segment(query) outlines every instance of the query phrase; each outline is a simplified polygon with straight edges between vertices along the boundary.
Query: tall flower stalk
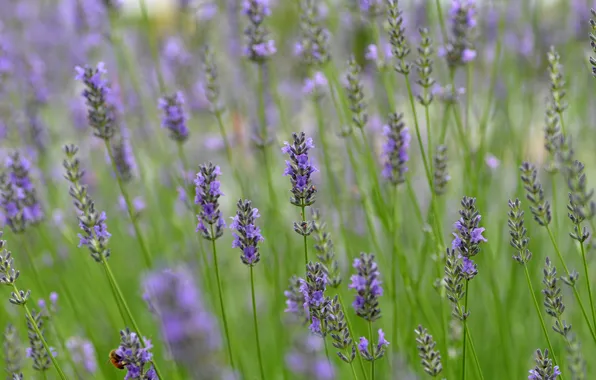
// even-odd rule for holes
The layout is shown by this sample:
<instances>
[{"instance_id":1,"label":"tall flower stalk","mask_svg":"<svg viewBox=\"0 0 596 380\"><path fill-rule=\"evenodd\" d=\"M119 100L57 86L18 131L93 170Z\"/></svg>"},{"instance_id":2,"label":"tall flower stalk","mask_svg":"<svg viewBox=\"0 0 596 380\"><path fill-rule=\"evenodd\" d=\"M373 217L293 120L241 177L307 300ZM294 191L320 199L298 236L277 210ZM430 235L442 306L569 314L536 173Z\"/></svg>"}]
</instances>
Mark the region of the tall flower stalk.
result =
<instances>
[{"instance_id":1,"label":"tall flower stalk","mask_svg":"<svg viewBox=\"0 0 596 380\"><path fill-rule=\"evenodd\" d=\"M82 94L86 101L88 109L88 123L94 130L94 135L103 140L122 196L125 201L129 217L134 229L136 237L142 252L146 267L152 267L152 257L141 232L138 221L135 217L134 206L126 188L115 157L113 143L112 139L117 130L115 104L110 100L111 90L108 83L102 76L107 73L104 63L100 61L95 68L88 66L83 67L77 66L76 69L77 74L76 79L82 82L86 87Z\"/></svg>"},{"instance_id":2,"label":"tall flower stalk","mask_svg":"<svg viewBox=\"0 0 596 380\"><path fill-rule=\"evenodd\" d=\"M222 236L226 225L219 209L219 197L224 195L220 188L221 184L217 177L221 175L221 169L210 162L201 166L195 180L196 190L195 203L200 206L197 229L201 236L212 243L212 251L219 296L220 309L224 326L229 359L233 371L235 367L232 351L232 346L223 296L216 245L216 240Z\"/></svg>"},{"instance_id":3,"label":"tall flower stalk","mask_svg":"<svg viewBox=\"0 0 596 380\"><path fill-rule=\"evenodd\" d=\"M239 200L237 204L237 212L229 228L236 231L233 234L234 240L232 246L234 248L239 248L242 252L240 257L243 263L248 266L250 270L251 288L251 296L253 312L253 320L255 332L257 353L261 374L261 378L265 380L265 373L263 365L258 326L257 313L257 309L255 297L254 274L254 267L260 260L260 256L258 244L264 240L260 232L260 228L255 225L256 219L260 217L258 209L252 207L251 201L247 200Z\"/></svg>"},{"instance_id":4,"label":"tall flower stalk","mask_svg":"<svg viewBox=\"0 0 596 380\"><path fill-rule=\"evenodd\" d=\"M78 217L79 226L82 231L79 235L79 247L87 247L93 259L103 267L114 297L124 322L130 321L141 342L144 343L140 330L109 264L108 259L111 253L108 247L108 242L111 235L108 231L106 222L107 218L105 212L96 212L95 204L89 195L87 187L80 182L84 175L84 171L81 167L81 163L76 156L78 152L78 146L70 144L63 147L66 157L63 163L65 170L65 177L70 183L69 193L72 198ZM156 365L153 361L152 364L159 379L163 379Z\"/></svg>"}]
</instances>

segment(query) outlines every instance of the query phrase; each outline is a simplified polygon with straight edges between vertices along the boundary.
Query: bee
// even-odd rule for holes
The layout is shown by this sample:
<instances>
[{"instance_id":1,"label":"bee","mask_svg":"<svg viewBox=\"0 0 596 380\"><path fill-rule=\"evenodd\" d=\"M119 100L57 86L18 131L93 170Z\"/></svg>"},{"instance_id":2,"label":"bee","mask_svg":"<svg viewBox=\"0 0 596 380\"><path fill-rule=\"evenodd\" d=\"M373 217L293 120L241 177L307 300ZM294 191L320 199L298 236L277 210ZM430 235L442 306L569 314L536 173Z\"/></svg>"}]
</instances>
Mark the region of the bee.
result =
<instances>
[{"instance_id":1,"label":"bee","mask_svg":"<svg viewBox=\"0 0 596 380\"><path fill-rule=\"evenodd\" d=\"M125 362L123 361L121 356L117 354L115 349L110 351L109 355L109 359L113 366L119 369L124 369L125 367Z\"/></svg>"}]
</instances>

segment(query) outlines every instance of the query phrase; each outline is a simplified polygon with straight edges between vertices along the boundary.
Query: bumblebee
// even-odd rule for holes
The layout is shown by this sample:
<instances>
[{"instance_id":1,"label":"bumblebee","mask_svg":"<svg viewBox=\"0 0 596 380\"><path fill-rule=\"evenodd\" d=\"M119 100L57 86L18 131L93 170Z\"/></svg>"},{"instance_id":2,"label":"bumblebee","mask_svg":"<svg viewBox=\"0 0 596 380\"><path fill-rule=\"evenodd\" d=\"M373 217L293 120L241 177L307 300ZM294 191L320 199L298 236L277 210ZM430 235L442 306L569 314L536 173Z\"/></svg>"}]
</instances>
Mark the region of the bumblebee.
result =
<instances>
[{"instance_id":1,"label":"bumblebee","mask_svg":"<svg viewBox=\"0 0 596 380\"><path fill-rule=\"evenodd\" d=\"M125 362L123 361L121 356L117 354L115 349L110 351L109 355L109 359L113 366L119 369L124 369L125 367Z\"/></svg>"}]
</instances>

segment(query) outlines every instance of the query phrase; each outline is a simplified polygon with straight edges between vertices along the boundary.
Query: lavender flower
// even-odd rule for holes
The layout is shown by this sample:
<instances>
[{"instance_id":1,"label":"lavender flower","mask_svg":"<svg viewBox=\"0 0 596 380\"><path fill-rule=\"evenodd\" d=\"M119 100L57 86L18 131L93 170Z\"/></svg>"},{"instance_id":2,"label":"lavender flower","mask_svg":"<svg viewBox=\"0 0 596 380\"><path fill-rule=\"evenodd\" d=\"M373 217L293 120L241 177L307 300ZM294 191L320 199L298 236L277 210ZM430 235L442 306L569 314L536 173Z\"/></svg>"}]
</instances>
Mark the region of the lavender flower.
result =
<instances>
[{"instance_id":1,"label":"lavender flower","mask_svg":"<svg viewBox=\"0 0 596 380\"><path fill-rule=\"evenodd\" d=\"M386 348L390 343L385 339L385 335L382 329L378 329L378 340L377 344L372 346L372 350L369 350L369 341L364 337L360 337L358 347L359 352L364 359L368 361L373 361L382 358L386 352Z\"/></svg>"},{"instance_id":2,"label":"lavender flower","mask_svg":"<svg viewBox=\"0 0 596 380\"><path fill-rule=\"evenodd\" d=\"M548 356L549 353L547 349L545 349L543 354L539 348L536 352L535 357L536 366L532 369L529 372L528 380L556 380L561 374L558 366L553 366L552 360Z\"/></svg>"},{"instance_id":3,"label":"lavender flower","mask_svg":"<svg viewBox=\"0 0 596 380\"><path fill-rule=\"evenodd\" d=\"M409 75L411 68L411 64L406 59L411 50L410 50L405 33L404 23L402 14L404 13L399 9L397 0L388 0L388 19L390 43L392 47L392 54L398 59L399 63L395 66L395 70L399 73L405 76Z\"/></svg>"},{"instance_id":4,"label":"lavender flower","mask_svg":"<svg viewBox=\"0 0 596 380\"><path fill-rule=\"evenodd\" d=\"M161 328L161 334L174 360L190 370L194 379L210 379L219 378L221 368L216 364L217 353L221 345L221 341L216 319L206 308L201 292L196 283L193 273L184 266L177 266L173 268L151 272L143 279L144 297L148 302L151 310L159 321Z\"/></svg>"},{"instance_id":5,"label":"lavender flower","mask_svg":"<svg viewBox=\"0 0 596 380\"><path fill-rule=\"evenodd\" d=\"M113 157L118 176L125 182L129 182L134 177L134 173L136 169L136 163L129 140L120 135L113 143Z\"/></svg>"},{"instance_id":6,"label":"lavender flower","mask_svg":"<svg viewBox=\"0 0 596 380\"><path fill-rule=\"evenodd\" d=\"M423 95L417 95L417 99L421 105L426 107L430 105L434 97L431 88L437 82L431 77L433 70L433 63L432 56L434 51L432 46L433 42L430 36L429 30L425 28L420 28L419 31L421 39L420 45L417 48L419 56L415 63L419 79L415 82L423 88Z\"/></svg>"},{"instance_id":7,"label":"lavender flower","mask_svg":"<svg viewBox=\"0 0 596 380\"><path fill-rule=\"evenodd\" d=\"M421 363L424 370L427 374L433 377L437 377L442 371L441 356L439 351L435 350L436 344L432 336L428 333L426 329L419 325L415 331L416 335L417 348L421 359Z\"/></svg>"},{"instance_id":8,"label":"lavender flower","mask_svg":"<svg viewBox=\"0 0 596 380\"><path fill-rule=\"evenodd\" d=\"M590 19L591 31L589 35L590 40L590 44L594 53L596 54L596 20L595 22L596 16L596 11L593 9L590 10L593 18ZM596 75L596 58L590 56L589 60L592 67L592 72L595 77Z\"/></svg>"},{"instance_id":9,"label":"lavender flower","mask_svg":"<svg viewBox=\"0 0 596 380\"><path fill-rule=\"evenodd\" d=\"M452 0L452 7L450 12L452 25L452 35L446 46L439 51L439 54L445 56L450 67L454 68L468 63L475 59L476 53L472 40L473 30L477 23L475 18L476 12L473 0Z\"/></svg>"},{"instance_id":10,"label":"lavender flower","mask_svg":"<svg viewBox=\"0 0 596 380\"><path fill-rule=\"evenodd\" d=\"M459 211L460 219L454 223L455 232L453 234L454 238L452 242L452 250L456 251L462 258L462 270L467 280L472 279L477 273L475 264L471 259L480 252L480 242L487 242L487 239L482 236L485 228L479 226L481 217L475 206L475 198L465 197L461 200L462 209Z\"/></svg>"},{"instance_id":11,"label":"lavender flower","mask_svg":"<svg viewBox=\"0 0 596 380\"><path fill-rule=\"evenodd\" d=\"M210 104L211 111L216 114L223 112L223 107L220 103L220 87L218 81L218 71L213 51L208 45L203 49L202 60L203 68L205 76L204 92L206 97Z\"/></svg>"},{"instance_id":12,"label":"lavender flower","mask_svg":"<svg viewBox=\"0 0 596 380\"><path fill-rule=\"evenodd\" d=\"M357 271L357 275L352 275L349 288L356 290L357 294L353 305L357 315L370 322L374 322L381 317L381 312L379 304L379 298L383 293L383 289L381 285L380 274L373 254L361 253L359 258L354 259L353 266Z\"/></svg>"},{"instance_id":13,"label":"lavender flower","mask_svg":"<svg viewBox=\"0 0 596 380\"><path fill-rule=\"evenodd\" d=\"M183 143L188 139L189 133L186 123L187 117L183 109L184 102L184 98L181 92L176 92L175 94L163 97L159 99L158 107L162 112L162 127L168 130L171 139L179 143Z\"/></svg>"},{"instance_id":14,"label":"lavender flower","mask_svg":"<svg viewBox=\"0 0 596 380\"><path fill-rule=\"evenodd\" d=\"M329 322L329 333L333 340L333 346L341 351L336 353L345 363L350 363L355 359L356 353L356 348L350 333L342 306L338 299L337 295L331 300L330 309L327 318Z\"/></svg>"},{"instance_id":15,"label":"lavender flower","mask_svg":"<svg viewBox=\"0 0 596 380\"><path fill-rule=\"evenodd\" d=\"M19 338L17 329L13 325L8 323L4 332L3 353L4 353L5 369L8 375L9 376L19 374L23 367L23 351L22 344Z\"/></svg>"},{"instance_id":16,"label":"lavender flower","mask_svg":"<svg viewBox=\"0 0 596 380\"><path fill-rule=\"evenodd\" d=\"M564 100L566 93L565 88L566 82L563 73L563 67L560 61L560 55L552 45L550 50L547 54L548 64L548 69L550 81L550 95L549 104L553 111L557 113L561 119L562 113L568 106Z\"/></svg>"},{"instance_id":17,"label":"lavender flower","mask_svg":"<svg viewBox=\"0 0 596 380\"><path fill-rule=\"evenodd\" d=\"M96 353L93 344L88 340L81 337L75 336L67 339L65 345L74 363L82 367L86 373L93 375L97 372L97 366Z\"/></svg>"},{"instance_id":18,"label":"lavender flower","mask_svg":"<svg viewBox=\"0 0 596 380\"><path fill-rule=\"evenodd\" d=\"M308 67L314 67L321 66L328 62L330 58L329 33L321 24L318 6L317 2L313 0L299 0L300 14L300 39L295 46L295 52Z\"/></svg>"},{"instance_id":19,"label":"lavender flower","mask_svg":"<svg viewBox=\"0 0 596 380\"><path fill-rule=\"evenodd\" d=\"M446 296L453 306L452 315L453 316L461 321L465 321L469 314L460 304L461 299L465 296L465 292L463 283L465 274L462 262L462 256L455 250L447 248L446 253L446 258L444 282L446 291Z\"/></svg>"},{"instance_id":20,"label":"lavender flower","mask_svg":"<svg viewBox=\"0 0 596 380\"><path fill-rule=\"evenodd\" d=\"M447 184L451 178L448 173L447 162L447 154L446 156L447 146L445 145L436 145L435 152L433 158L433 165L432 167L434 171L433 176L433 190L436 195L442 195L445 193Z\"/></svg>"},{"instance_id":21,"label":"lavender flower","mask_svg":"<svg viewBox=\"0 0 596 380\"><path fill-rule=\"evenodd\" d=\"M307 321L309 318L308 312L309 308L304 306L306 305L305 296L301 289L302 287L302 283L304 280L296 276L292 276L289 281L290 285L286 291L284 291L284 295L286 298L286 307L285 312L294 315L297 319Z\"/></svg>"},{"instance_id":22,"label":"lavender flower","mask_svg":"<svg viewBox=\"0 0 596 380\"><path fill-rule=\"evenodd\" d=\"M286 354L285 359L287 366L294 374L301 378L302 377L315 380L331 380L336 378L334 368L325 357L323 350L323 339L317 336L312 335L308 336L301 336L294 345L291 351Z\"/></svg>"},{"instance_id":23,"label":"lavender flower","mask_svg":"<svg viewBox=\"0 0 596 380\"><path fill-rule=\"evenodd\" d=\"M94 130L94 135L105 140L109 140L114 135L115 127L115 117L113 107L109 104L108 99L110 93L110 89L106 80L101 77L106 73L105 64L99 61L95 69L87 65L83 67L77 66L75 69L77 73L75 79L83 82L86 87L82 94L86 101L88 109L88 123Z\"/></svg>"},{"instance_id":24,"label":"lavender flower","mask_svg":"<svg viewBox=\"0 0 596 380\"><path fill-rule=\"evenodd\" d=\"M10 171L9 179L13 186L16 193L16 204L18 209L22 214L23 221L26 226L39 224L44 218L44 213L32 182L30 174L31 169L31 165L29 161L17 151L10 155L6 161L6 168Z\"/></svg>"},{"instance_id":25,"label":"lavender flower","mask_svg":"<svg viewBox=\"0 0 596 380\"><path fill-rule=\"evenodd\" d=\"M521 209L521 203L518 198L514 201L509 200L508 204L510 209L508 213L509 218L508 223L511 238L510 245L516 249L516 253L513 257L516 261L523 265L525 265L531 259L532 255L528 247L529 243L529 239L526 235L527 231L524 225L524 213Z\"/></svg>"},{"instance_id":26,"label":"lavender flower","mask_svg":"<svg viewBox=\"0 0 596 380\"><path fill-rule=\"evenodd\" d=\"M313 138L307 138L304 132L292 134L293 140L292 144L285 142L281 152L289 155L290 160L286 160L286 168L284 172L284 176L289 176L292 185L290 202L297 207L303 207L312 205L315 201L315 197L316 189L312 183L311 179L311 175L318 171L309 159L308 153L309 149L314 149Z\"/></svg>"},{"instance_id":27,"label":"lavender flower","mask_svg":"<svg viewBox=\"0 0 596 380\"><path fill-rule=\"evenodd\" d=\"M243 12L248 18L250 23L244 32L247 39L247 45L244 53L249 59L257 63L262 63L277 52L274 40L268 38L269 33L267 29L263 24L265 17L271 14L268 0L243 0Z\"/></svg>"},{"instance_id":28,"label":"lavender flower","mask_svg":"<svg viewBox=\"0 0 596 380\"><path fill-rule=\"evenodd\" d=\"M383 133L386 138L386 142L383 146L383 156L385 160L382 173L385 178L389 180L392 184L397 185L405 182L405 174L408 170L407 165L409 158L408 151L411 138L408 129L403 122L403 114L391 113L389 116L389 123L383 127Z\"/></svg>"},{"instance_id":29,"label":"lavender flower","mask_svg":"<svg viewBox=\"0 0 596 380\"><path fill-rule=\"evenodd\" d=\"M223 235L223 229L226 225L219 209L219 197L224 195L220 188L220 181L216 179L221 173L219 166L215 166L210 162L200 166L200 170L195 179L196 191L195 204L201 205L201 210L198 216L199 221L196 232L200 232L203 237L208 240L215 240Z\"/></svg>"},{"instance_id":30,"label":"lavender flower","mask_svg":"<svg viewBox=\"0 0 596 380\"><path fill-rule=\"evenodd\" d=\"M1 239L4 231L0 231L0 285L5 285L14 289L15 283L21 272L13 267L14 261L11 252L6 249L6 241ZM24 305L28 300L30 296L30 290L25 291L20 290L15 293L13 290L9 299L9 302L16 305Z\"/></svg>"},{"instance_id":31,"label":"lavender flower","mask_svg":"<svg viewBox=\"0 0 596 380\"><path fill-rule=\"evenodd\" d=\"M346 83L345 87L349 101L350 107L352 114L352 120L355 126L361 129L368 123L368 114L366 110L366 104L364 100L364 88L360 76L361 68L357 63L354 56L351 56L348 62L348 71L346 75Z\"/></svg>"},{"instance_id":32,"label":"lavender flower","mask_svg":"<svg viewBox=\"0 0 596 380\"><path fill-rule=\"evenodd\" d=\"M312 78L306 78L302 90L304 94L312 94L316 99L322 96L324 92L328 85L327 79L323 73L318 71L313 74Z\"/></svg>"},{"instance_id":33,"label":"lavender flower","mask_svg":"<svg viewBox=\"0 0 596 380\"><path fill-rule=\"evenodd\" d=\"M341 283L341 273L339 269L339 265L335 256L334 248L330 233L326 231L327 227L325 222L321 218L320 211L316 209L312 209L312 234L315 241L314 247L318 258L322 264L328 280L328 285L336 289Z\"/></svg>"},{"instance_id":34,"label":"lavender flower","mask_svg":"<svg viewBox=\"0 0 596 380\"><path fill-rule=\"evenodd\" d=\"M31 311L32 320L27 316L28 335L30 346L26 351L26 356L33 359L33 369L40 371L45 371L50 368L51 364L50 354L55 357L57 354L51 346L49 354L42 343L44 328L43 313L38 313L34 310ZM34 323L37 327L42 334L42 337L38 336L33 325Z\"/></svg>"},{"instance_id":35,"label":"lavender flower","mask_svg":"<svg viewBox=\"0 0 596 380\"><path fill-rule=\"evenodd\" d=\"M552 329L566 338L571 329L571 325L568 325L562 318L565 307L562 300L561 288L557 284L557 272L555 267L547 256L543 272L544 274L543 280L544 288L542 292L544 295L544 305L547 313L555 319L555 322Z\"/></svg>"},{"instance_id":36,"label":"lavender flower","mask_svg":"<svg viewBox=\"0 0 596 380\"><path fill-rule=\"evenodd\" d=\"M549 202L544 199L544 194L542 186L537 177L537 170L535 166L527 162L523 162L520 168L522 182L527 193L526 197L531 203L530 209L536 222L542 226L547 226L551 221L552 217Z\"/></svg>"},{"instance_id":37,"label":"lavender flower","mask_svg":"<svg viewBox=\"0 0 596 380\"><path fill-rule=\"evenodd\" d=\"M152 361L152 354L150 350L152 347L151 342L146 338L144 338L144 348L136 332L131 332L128 328L120 332L121 340L120 346L116 349L116 354L121 358L127 372L125 380L133 379L152 380L157 380L158 378L152 365L146 366Z\"/></svg>"},{"instance_id":38,"label":"lavender flower","mask_svg":"<svg viewBox=\"0 0 596 380\"><path fill-rule=\"evenodd\" d=\"M68 145L64 147L66 158L62 164L66 170L65 178L71 183L69 193L74 200L74 204L78 214L79 226L83 232L78 234L79 240L79 247L85 246L90 250L92 258L97 262L102 262L110 256L110 250L106 247L111 234L107 231L107 226L105 222L107 218L105 212L98 213L95 209L95 204L88 194L86 186L80 183L81 179L84 175L84 171L80 167L80 162L76 156L78 151L78 147L74 145Z\"/></svg>"},{"instance_id":39,"label":"lavender flower","mask_svg":"<svg viewBox=\"0 0 596 380\"><path fill-rule=\"evenodd\" d=\"M304 297L304 308L308 310L309 321L311 323L309 327L312 333L325 337L329 329L329 315L331 304L331 299L324 294L328 280L323 265L318 263L308 263L306 267L306 279L300 281L300 290Z\"/></svg>"},{"instance_id":40,"label":"lavender flower","mask_svg":"<svg viewBox=\"0 0 596 380\"><path fill-rule=\"evenodd\" d=\"M253 266L260 261L260 254L258 248L258 243L264 240L259 227L255 225L256 219L260 217L258 209L252 207L251 201L247 200L239 200L237 204L238 210L236 216L232 217L233 221L229 228L238 232L233 234L234 240L232 244L232 248L240 248L242 252L241 257L242 262L249 266Z\"/></svg>"}]
</instances>

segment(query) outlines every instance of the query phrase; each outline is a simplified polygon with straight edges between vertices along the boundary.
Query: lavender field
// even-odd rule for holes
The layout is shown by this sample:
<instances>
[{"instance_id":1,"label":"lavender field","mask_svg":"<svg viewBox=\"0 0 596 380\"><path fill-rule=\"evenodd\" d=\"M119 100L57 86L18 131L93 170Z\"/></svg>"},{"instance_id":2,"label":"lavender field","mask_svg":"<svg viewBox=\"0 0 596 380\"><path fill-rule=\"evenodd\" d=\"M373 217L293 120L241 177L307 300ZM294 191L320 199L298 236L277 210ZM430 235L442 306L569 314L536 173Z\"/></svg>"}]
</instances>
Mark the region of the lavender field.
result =
<instances>
[{"instance_id":1,"label":"lavender field","mask_svg":"<svg viewBox=\"0 0 596 380\"><path fill-rule=\"evenodd\" d=\"M0 281L1 375L8 379L317 380L512 379L596 379L596 259L596 201L593 196L596 171L596 16L594 0L529 1L419 0L179 0L160 6L141 0L0 0Z\"/></svg>"}]
</instances>

